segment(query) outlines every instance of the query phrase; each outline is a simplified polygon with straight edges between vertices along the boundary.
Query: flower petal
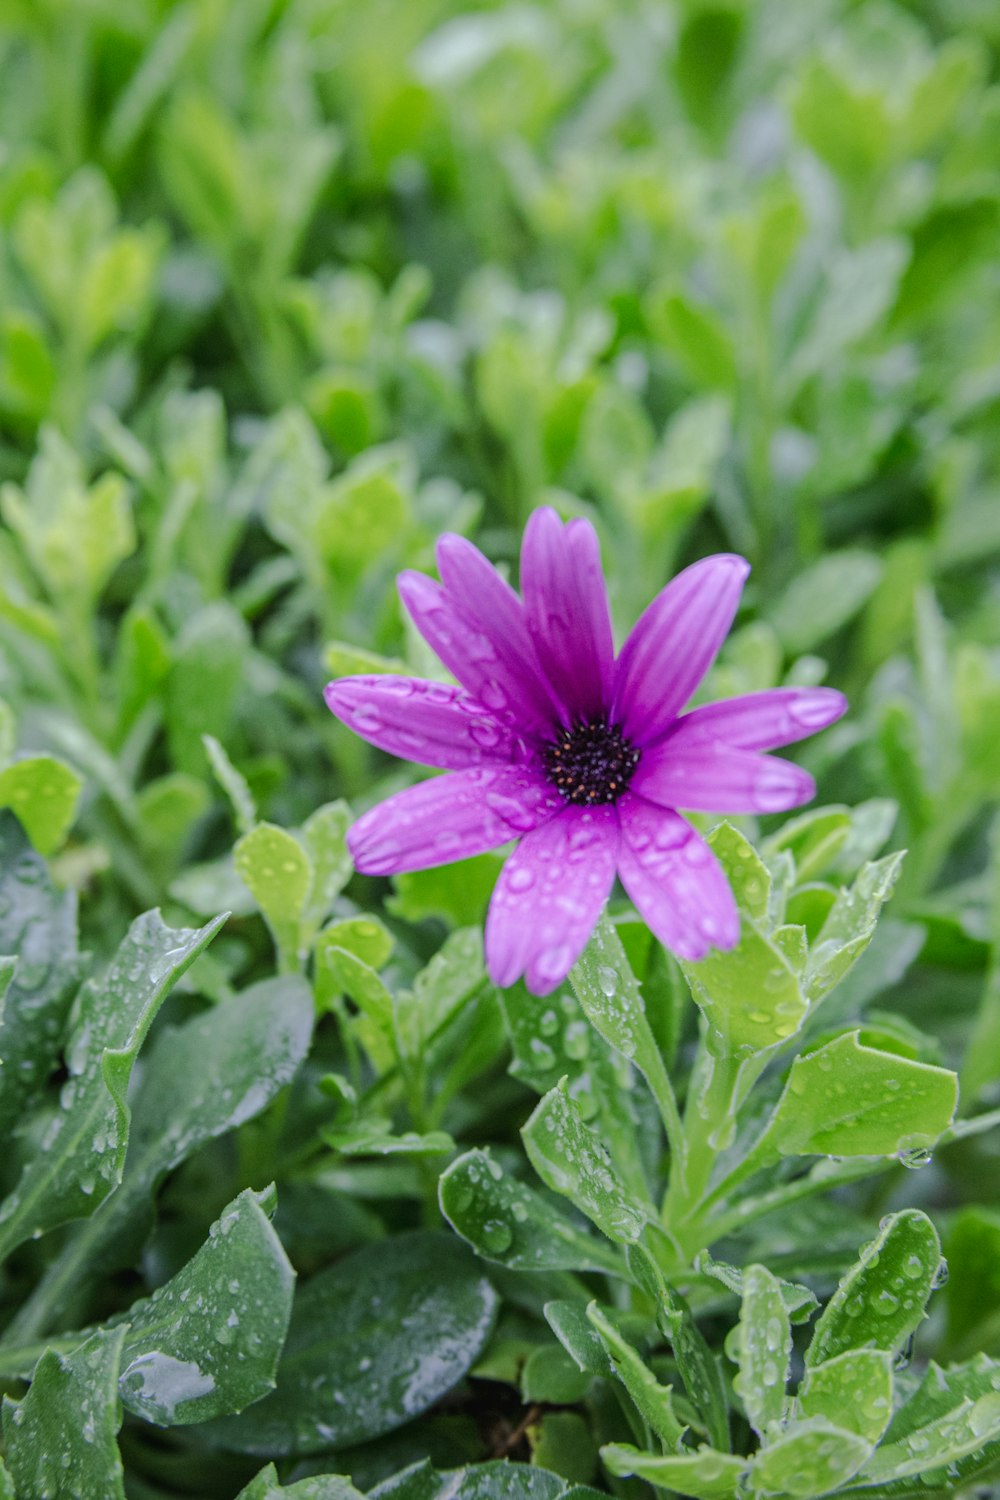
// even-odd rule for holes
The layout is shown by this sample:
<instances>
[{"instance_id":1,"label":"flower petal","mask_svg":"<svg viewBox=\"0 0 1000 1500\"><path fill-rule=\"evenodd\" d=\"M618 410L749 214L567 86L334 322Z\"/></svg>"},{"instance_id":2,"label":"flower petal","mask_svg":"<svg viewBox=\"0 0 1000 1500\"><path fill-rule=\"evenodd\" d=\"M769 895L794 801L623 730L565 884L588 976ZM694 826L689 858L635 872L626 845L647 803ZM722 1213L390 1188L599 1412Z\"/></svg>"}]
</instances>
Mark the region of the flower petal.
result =
<instances>
[{"instance_id":1,"label":"flower petal","mask_svg":"<svg viewBox=\"0 0 1000 1500\"><path fill-rule=\"evenodd\" d=\"M546 731L558 717L550 702L525 625L521 603L510 590L520 619L520 633L515 628L506 641L503 634L510 623L503 590L508 588L484 558L483 567L501 587L499 598L504 608L492 614L484 598L482 610L474 612L448 588L411 569L400 574L397 581L400 596L422 636L463 687L498 719L527 731Z\"/></svg>"},{"instance_id":2,"label":"flower petal","mask_svg":"<svg viewBox=\"0 0 1000 1500\"><path fill-rule=\"evenodd\" d=\"M485 931L486 966L494 983L506 987L524 974L528 988L536 995L546 995L564 979L583 949L612 887L619 841L617 816L611 804L590 809L564 805L563 811L524 838L504 866L491 900Z\"/></svg>"},{"instance_id":3,"label":"flower petal","mask_svg":"<svg viewBox=\"0 0 1000 1500\"><path fill-rule=\"evenodd\" d=\"M710 947L731 948L739 940L739 918L736 903L721 867L703 838L678 814L652 804L629 792L618 804L621 833L618 868L622 883L646 924L658 939L677 956L694 962L704 957Z\"/></svg>"},{"instance_id":4,"label":"flower petal","mask_svg":"<svg viewBox=\"0 0 1000 1500\"><path fill-rule=\"evenodd\" d=\"M360 873L384 875L432 867L472 856L504 844L545 822L565 806L562 798L543 776L525 767L483 766L430 779L399 793L365 813L349 830L347 840L354 863Z\"/></svg>"},{"instance_id":5,"label":"flower petal","mask_svg":"<svg viewBox=\"0 0 1000 1500\"><path fill-rule=\"evenodd\" d=\"M325 701L332 712L357 734L388 753L420 763L448 769L462 769L485 762L502 763L526 759L528 752L521 740L460 688L440 683L389 675L358 676L337 679L324 688Z\"/></svg>"},{"instance_id":6,"label":"flower petal","mask_svg":"<svg viewBox=\"0 0 1000 1500\"><path fill-rule=\"evenodd\" d=\"M647 607L628 637L616 663L613 718L621 724L626 737L639 746L652 742L669 728L712 663L733 621L750 564L734 554L719 554L692 565L674 578Z\"/></svg>"},{"instance_id":7,"label":"flower petal","mask_svg":"<svg viewBox=\"0 0 1000 1500\"><path fill-rule=\"evenodd\" d=\"M501 687L508 679L519 697L530 699L543 725L550 726L557 715L558 706L538 659L528 628L523 603L515 591L476 547L463 537L447 533L438 540L436 551L439 571L447 593L471 618L491 643L496 654ZM481 700L490 706L490 701L478 694Z\"/></svg>"},{"instance_id":8,"label":"flower petal","mask_svg":"<svg viewBox=\"0 0 1000 1500\"><path fill-rule=\"evenodd\" d=\"M568 710L567 723L576 718L592 719L605 713L609 704L614 654L612 631L597 535L588 520L574 519L564 526L554 509L546 507L534 511L528 521L522 545L520 580L528 628L542 666L560 701Z\"/></svg>"},{"instance_id":9,"label":"flower petal","mask_svg":"<svg viewBox=\"0 0 1000 1500\"><path fill-rule=\"evenodd\" d=\"M828 727L846 712L848 703L844 695L833 689L787 687L746 694L698 707L678 720L669 732L669 739L679 747L712 740L746 750L768 750L792 743Z\"/></svg>"},{"instance_id":10,"label":"flower petal","mask_svg":"<svg viewBox=\"0 0 1000 1500\"><path fill-rule=\"evenodd\" d=\"M677 737L671 735L644 749L629 788L636 794L663 807L720 813L772 813L787 810L811 799L815 794L815 780L805 771L787 760L727 746L708 739L678 746Z\"/></svg>"}]
</instances>

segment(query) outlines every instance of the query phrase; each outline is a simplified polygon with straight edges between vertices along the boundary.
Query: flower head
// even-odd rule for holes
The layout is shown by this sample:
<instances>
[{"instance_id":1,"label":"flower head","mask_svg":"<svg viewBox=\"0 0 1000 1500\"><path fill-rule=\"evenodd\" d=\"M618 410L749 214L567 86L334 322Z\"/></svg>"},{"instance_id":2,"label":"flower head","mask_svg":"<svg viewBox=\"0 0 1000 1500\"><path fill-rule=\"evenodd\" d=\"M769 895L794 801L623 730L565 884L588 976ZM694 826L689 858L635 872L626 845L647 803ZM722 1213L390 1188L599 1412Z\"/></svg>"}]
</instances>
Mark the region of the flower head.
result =
<instances>
[{"instance_id":1,"label":"flower head","mask_svg":"<svg viewBox=\"0 0 1000 1500\"><path fill-rule=\"evenodd\" d=\"M451 534L440 539L437 552L441 583L409 570L399 577L399 592L419 631L457 680L458 687L397 676L356 676L333 681L324 691L329 708L356 733L387 752L449 772L403 791L364 814L347 835L357 870L380 876L439 865L519 840L496 884L486 924L486 961L493 982L505 987L521 977L540 996L559 984L580 955L617 876L652 932L676 955L692 961L738 942L740 918L728 883L708 845L676 809L722 813L772 813L797 806L814 796L813 779L796 765L761 753L802 738L834 722L847 708L842 694L826 688L778 688L683 711L729 631L750 565L725 553L695 563L673 579L647 607L616 658L596 533L585 519L563 523L553 509L534 511L522 540L520 598L471 542Z\"/></svg>"}]
</instances>

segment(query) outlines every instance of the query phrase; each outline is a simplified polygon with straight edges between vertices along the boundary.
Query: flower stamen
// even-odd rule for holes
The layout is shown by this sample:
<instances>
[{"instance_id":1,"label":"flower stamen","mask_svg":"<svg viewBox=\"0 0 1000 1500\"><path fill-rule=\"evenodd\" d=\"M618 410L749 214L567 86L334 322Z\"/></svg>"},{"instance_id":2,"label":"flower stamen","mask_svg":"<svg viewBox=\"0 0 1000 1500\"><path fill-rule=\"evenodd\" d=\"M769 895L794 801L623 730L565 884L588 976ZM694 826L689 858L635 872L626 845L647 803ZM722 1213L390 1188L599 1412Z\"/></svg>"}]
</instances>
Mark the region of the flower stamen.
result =
<instances>
[{"instance_id":1,"label":"flower stamen","mask_svg":"<svg viewBox=\"0 0 1000 1500\"><path fill-rule=\"evenodd\" d=\"M568 803L596 806L615 802L626 790L640 758L640 752L624 737L620 724L597 718L560 729L555 739L544 748L543 758L547 775Z\"/></svg>"}]
</instances>

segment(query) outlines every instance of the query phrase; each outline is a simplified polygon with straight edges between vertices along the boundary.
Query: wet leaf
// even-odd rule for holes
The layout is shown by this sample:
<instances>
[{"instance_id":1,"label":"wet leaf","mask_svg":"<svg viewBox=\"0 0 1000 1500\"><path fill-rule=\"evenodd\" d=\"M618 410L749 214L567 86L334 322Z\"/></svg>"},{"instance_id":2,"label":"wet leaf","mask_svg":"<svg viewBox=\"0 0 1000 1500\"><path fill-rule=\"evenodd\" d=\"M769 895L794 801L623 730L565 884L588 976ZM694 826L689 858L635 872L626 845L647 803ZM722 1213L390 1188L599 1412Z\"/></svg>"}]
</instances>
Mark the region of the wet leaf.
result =
<instances>
[{"instance_id":1,"label":"wet leaf","mask_svg":"<svg viewBox=\"0 0 1000 1500\"><path fill-rule=\"evenodd\" d=\"M166 928L156 911L137 918L103 978L87 981L76 998L74 1026L66 1054L69 1077L62 1090L59 1110L49 1127L41 1152L27 1164L18 1185L0 1208L0 1243L5 1254L28 1237L71 1219L89 1215L121 1180L129 1128L129 1112L125 1097L135 1058L158 1007L179 977L207 945L225 920L220 917L199 930Z\"/></svg>"},{"instance_id":2,"label":"wet leaf","mask_svg":"<svg viewBox=\"0 0 1000 1500\"><path fill-rule=\"evenodd\" d=\"M124 1500L123 1471L115 1437L122 1421L117 1386L120 1355L125 1329L98 1330L67 1355L48 1350L38 1362L30 1390L19 1403L3 1398L3 1427L10 1472L21 1500L42 1500L46 1495L102 1496L110 1500Z\"/></svg>"},{"instance_id":3,"label":"wet leaf","mask_svg":"<svg viewBox=\"0 0 1000 1500\"><path fill-rule=\"evenodd\" d=\"M243 1410L271 1390L291 1311L294 1272L270 1224L265 1206L273 1206L273 1190L259 1195L248 1189L230 1204L210 1229L208 1240L187 1265L146 1300L135 1303L126 1314L128 1323L121 1351L120 1395L127 1409L162 1427L197 1422Z\"/></svg>"},{"instance_id":4,"label":"wet leaf","mask_svg":"<svg viewBox=\"0 0 1000 1500\"><path fill-rule=\"evenodd\" d=\"M313 1277L298 1289L275 1390L240 1419L227 1419L210 1429L213 1442L247 1453L305 1454L365 1441L396 1428L428 1408L463 1376L484 1348L492 1328L497 1296L470 1253L457 1239L433 1232L416 1232L364 1247Z\"/></svg>"}]
</instances>

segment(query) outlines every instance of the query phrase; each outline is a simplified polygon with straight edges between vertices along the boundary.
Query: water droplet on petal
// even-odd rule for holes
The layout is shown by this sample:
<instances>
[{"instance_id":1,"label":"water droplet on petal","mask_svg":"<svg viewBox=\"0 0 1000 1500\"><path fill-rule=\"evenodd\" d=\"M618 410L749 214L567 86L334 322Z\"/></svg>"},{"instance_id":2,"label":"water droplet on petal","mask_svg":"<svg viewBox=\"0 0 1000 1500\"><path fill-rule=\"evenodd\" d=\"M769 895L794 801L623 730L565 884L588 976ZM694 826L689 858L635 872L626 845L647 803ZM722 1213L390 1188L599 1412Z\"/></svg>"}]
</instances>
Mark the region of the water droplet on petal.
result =
<instances>
[{"instance_id":1,"label":"water droplet on petal","mask_svg":"<svg viewBox=\"0 0 1000 1500\"><path fill-rule=\"evenodd\" d=\"M489 679L482 686L478 695L483 704L488 708L495 710L502 710L508 705L509 697L504 687L495 679Z\"/></svg>"}]
</instances>

